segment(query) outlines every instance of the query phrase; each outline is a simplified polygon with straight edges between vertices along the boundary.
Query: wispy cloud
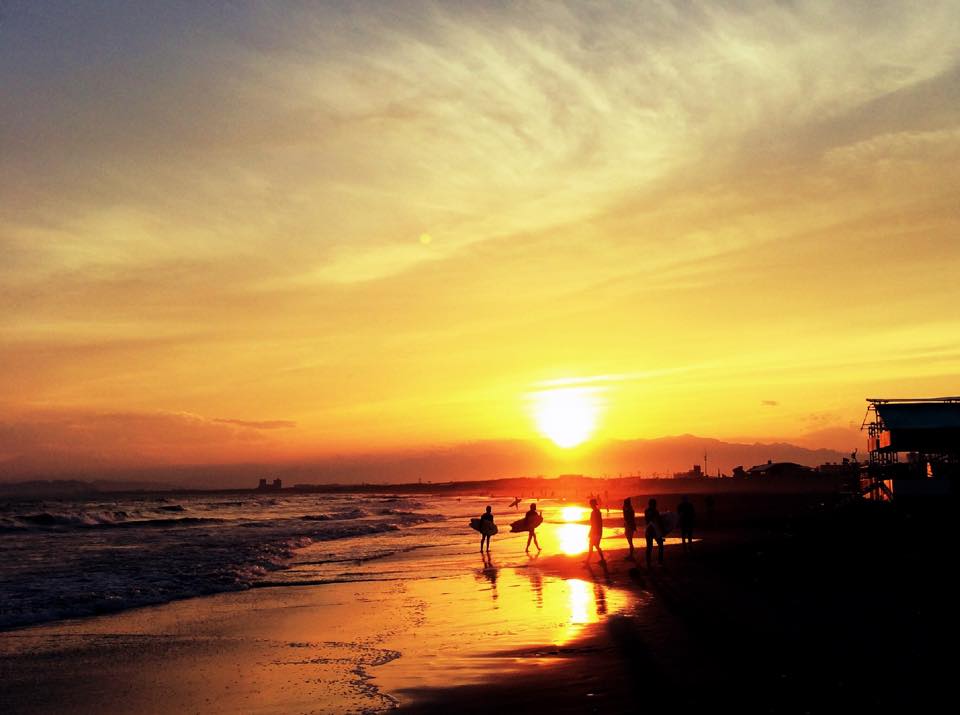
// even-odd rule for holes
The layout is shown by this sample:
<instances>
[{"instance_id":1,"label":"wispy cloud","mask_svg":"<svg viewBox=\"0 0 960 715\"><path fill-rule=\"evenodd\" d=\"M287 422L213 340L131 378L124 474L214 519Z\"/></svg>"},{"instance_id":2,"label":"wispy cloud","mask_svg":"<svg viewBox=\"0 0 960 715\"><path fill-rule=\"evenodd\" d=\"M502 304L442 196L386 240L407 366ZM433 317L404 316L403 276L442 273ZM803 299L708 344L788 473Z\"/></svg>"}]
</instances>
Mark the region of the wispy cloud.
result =
<instances>
[{"instance_id":1,"label":"wispy cloud","mask_svg":"<svg viewBox=\"0 0 960 715\"><path fill-rule=\"evenodd\" d=\"M0 388L12 413L38 405L93 414L235 415L221 420L197 419L223 450L242 438L300 445L421 441L528 434L516 396L532 388L604 387L611 407L605 428L618 437L689 431L785 432L815 410L838 410L871 389L949 390L960 374L956 316L960 221L954 188L960 183L960 33L954 2L925 2L922 12L900 3L554 3L530 5L404 3L402 14L368 2L154 7L122 1L85 5L55 2L9 6L0 44L0 336ZM778 394L781 410L755 410L769 394Z\"/></svg>"},{"instance_id":2,"label":"wispy cloud","mask_svg":"<svg viewBox=\"0 0 960 715\"><path fill-rule=\"evenodd\" d=\"M287 420L278 420L256 421L217 418L211 421L217 423L235 425L260 430L291 429L296 427L296 422Z\"/></svg>"}]
</instances>

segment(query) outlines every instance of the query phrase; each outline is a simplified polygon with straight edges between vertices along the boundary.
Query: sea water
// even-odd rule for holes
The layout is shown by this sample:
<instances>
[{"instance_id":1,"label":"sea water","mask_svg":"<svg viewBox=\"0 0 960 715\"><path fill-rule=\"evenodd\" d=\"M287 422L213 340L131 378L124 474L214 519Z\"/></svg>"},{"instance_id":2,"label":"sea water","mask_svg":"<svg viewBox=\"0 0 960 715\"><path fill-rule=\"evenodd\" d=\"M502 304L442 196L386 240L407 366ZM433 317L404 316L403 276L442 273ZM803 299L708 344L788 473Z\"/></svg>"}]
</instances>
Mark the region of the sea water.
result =
<instances>
[{"instance_id":1,"label":"sea water","mask_svg":"<svg viewBox=\"0 0 960 715\"><path fill-rule=\"evenodd\" d=\"M78 499L0 502L0 630L62 619L107 613L197 596L260 587L454 576L464 574L464 555L476 555L479 535L467 527L470 518L480 515L491 498L390 494L157 493ZM501 533L493 538L494 554L522 556L526 534L510 534L508 523L523 514L493 500ZM549 542L551 513L559 520L562 505L546 502L547 525L539 531ZM581 529L585 547L586 527L562 525L557 532L560 541L549 546L563 547L567 529Z\"/></svg>"},{"instance_id":2,"label":"sea water","mask_svg":"<svg viewBox=\"0 0 960 715\"><path fill-rule=\"evenodd\" d=\"M74 500L14 501L0 504L0 628L9 628L64 618L97 614L194 596L248 588L275 578L277 573L297 565L296 554L308 546L328 545L308 558L314 568L307 575L300 564L299 576L312 580L345 580L344 573L364 562L408 549L441 543L453 535L451 515L442 513L442 505L403 495L234 494L158 494ZM433 530L411 532L419 525L435 525Z\"/></svg>"}]
</instances>

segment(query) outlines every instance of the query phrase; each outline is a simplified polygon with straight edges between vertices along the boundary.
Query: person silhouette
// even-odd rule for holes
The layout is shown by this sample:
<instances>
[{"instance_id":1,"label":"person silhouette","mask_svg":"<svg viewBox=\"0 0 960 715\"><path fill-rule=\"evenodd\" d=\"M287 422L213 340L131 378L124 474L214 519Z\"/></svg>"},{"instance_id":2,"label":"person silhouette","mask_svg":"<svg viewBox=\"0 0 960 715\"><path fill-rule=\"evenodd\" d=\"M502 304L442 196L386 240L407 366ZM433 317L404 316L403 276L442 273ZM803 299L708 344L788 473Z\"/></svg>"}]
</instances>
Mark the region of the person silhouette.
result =
<instances>
[{"instance_id":1,"label":"person silhouette","mask_svg":"<svg viewBox=\"0 0 960 715\"><path fill-rule=\"evenodd\" d=\"M531 540L536 547L538 552L542 550L538 542L536 535L536 528L542 520L542 517L538 514L536 504L531 503L528 511L525 516L527 528L529 533L525 552L529 552Z\"/></svg>"},{"instance_id":2,"label":"person silhouette","mask_svg":"<svg viewBox=\"0 0 960 715\"><path fill-rule=\"evenodd\" d=\"M606 563L600 544L602 538L603 528L603 517L598 506L597 499L590 499L591 510L588 555L585 563L590 563L593 551L595 548L600 557L600 564Z\"/></svg>"},{"instance_id":3,"label":"person silhouette","mask_svg":"<svg viewBox=\"0 0 960 715\"><path fill-rule=\"evenodd\" d=\"M636 531L636 517L630 497L624 499L623 506L624 535L629 544L629 554L625 560L635 560L633 538Z\"/></svg>"},{"instance_id":4,"label":"person silhouette","mask_svg":"<svg viewBox=\"0 0 960 715\"><path fill-rule=\"evenodd\" d=\"M488 505L484 514L480 516L481 523L493 525L494 523L494 517L492 513L492 508ZM484 544L486 541L486 551L490 552L490 545L491 533L485 533L481 531L480 551L484 552Z\"/></svg>"},{"instance_id":5,"label":"person silhouette","mask_svg":"<svg viewBox=\"0 0 960 715\"><path fill-rule=\"evenodd\" d=\"M645 528L646 550L646 563L649 568L651 560L653 541L656 540L658 545L658 563L662 564L664 547L663 530L660 514L657 508L657 503L655 498L651 498L648 503L648 506L644 514L646 526Z\"/></svg>"},{"instance_id":6,"label":"person silhouette","mask_svg":"<svg viewBox=\"0 0 960 715\"><path fill-rule=\"evenodd\" d=\"M681 536L681 541L684 552L689 552L692 548L692 538L695 519L695 511L693 505L689 500L685 494L677 508L678 519Z\"/></svg>"}]
</instances>

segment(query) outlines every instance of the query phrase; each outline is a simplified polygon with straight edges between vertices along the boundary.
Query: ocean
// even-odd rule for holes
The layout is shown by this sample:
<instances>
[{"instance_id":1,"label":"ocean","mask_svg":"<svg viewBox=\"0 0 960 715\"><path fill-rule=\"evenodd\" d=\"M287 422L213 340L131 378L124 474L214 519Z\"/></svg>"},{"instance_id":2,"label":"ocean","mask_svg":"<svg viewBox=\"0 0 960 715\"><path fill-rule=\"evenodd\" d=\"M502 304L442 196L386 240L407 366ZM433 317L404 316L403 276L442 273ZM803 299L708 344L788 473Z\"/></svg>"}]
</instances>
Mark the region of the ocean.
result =
<instances>
[{"instance_id":1,"label":"ocean","mask_svg":"<svg viewBox=\"0 0 960 715\"><path fill-rule=\"evenodd\" d=\"M184 495L158 494L75 500L13 501L0 505L0 628L6 629L60 619L104 613L191 597L276 583L319 583L384 577L365 564L402 551L435 546L464 537L463 523L456 514L444 513L455 500L444 503L398 495L236 494L209 493Z\"/></svg>"}]
</instances>

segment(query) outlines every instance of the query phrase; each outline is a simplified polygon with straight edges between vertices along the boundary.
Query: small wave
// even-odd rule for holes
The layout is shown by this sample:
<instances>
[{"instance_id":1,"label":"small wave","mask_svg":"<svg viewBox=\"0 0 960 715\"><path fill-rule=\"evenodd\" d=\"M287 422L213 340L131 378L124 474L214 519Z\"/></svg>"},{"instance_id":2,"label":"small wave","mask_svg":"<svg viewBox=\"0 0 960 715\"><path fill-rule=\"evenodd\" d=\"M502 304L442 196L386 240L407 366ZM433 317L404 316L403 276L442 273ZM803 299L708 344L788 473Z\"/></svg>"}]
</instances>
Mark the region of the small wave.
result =
<instances>
[{"instance_id":1,"label":"small wave","mask_svg":"<svg viewBox=\"0 0 960 715\"><path fill-rule=\"evenodd\" d=\"M9 530L27 530L31 529L50 530L107 528L122 527L126 528L147 527L153 528L169 526L213 523L225 521L225 519L189 517L174 517L150 518L139 512L114 511L112 512L90 512L56 513L43 512L4 519L0 527Z\"/></svg>"},{"instance_id":2,"label":"small wave","mask_svg":"<svg viewBox=\"0 0 960 715\"><path fill-rule=\"evenodd\" d=\"M133 521L129 521L112 525L114 526L130 528L134 527L155 528L159 528L169 526L183 526L222 523L228 521L228 519L207 517L181 517L177 518L147 519Z\"/></svg>"},{"instance_id":3,"label":"small wave","mask_svg":"<svg viewBox=\"0 0 960 715\"><path fill-rule=\"evenodd\" d=\"M354 508L330 513L309 514L301 516L300 519L306 521L322 521L345 520L359 519L370 515L363 510L358 508Z\"/></svg>"}]
</instances>

